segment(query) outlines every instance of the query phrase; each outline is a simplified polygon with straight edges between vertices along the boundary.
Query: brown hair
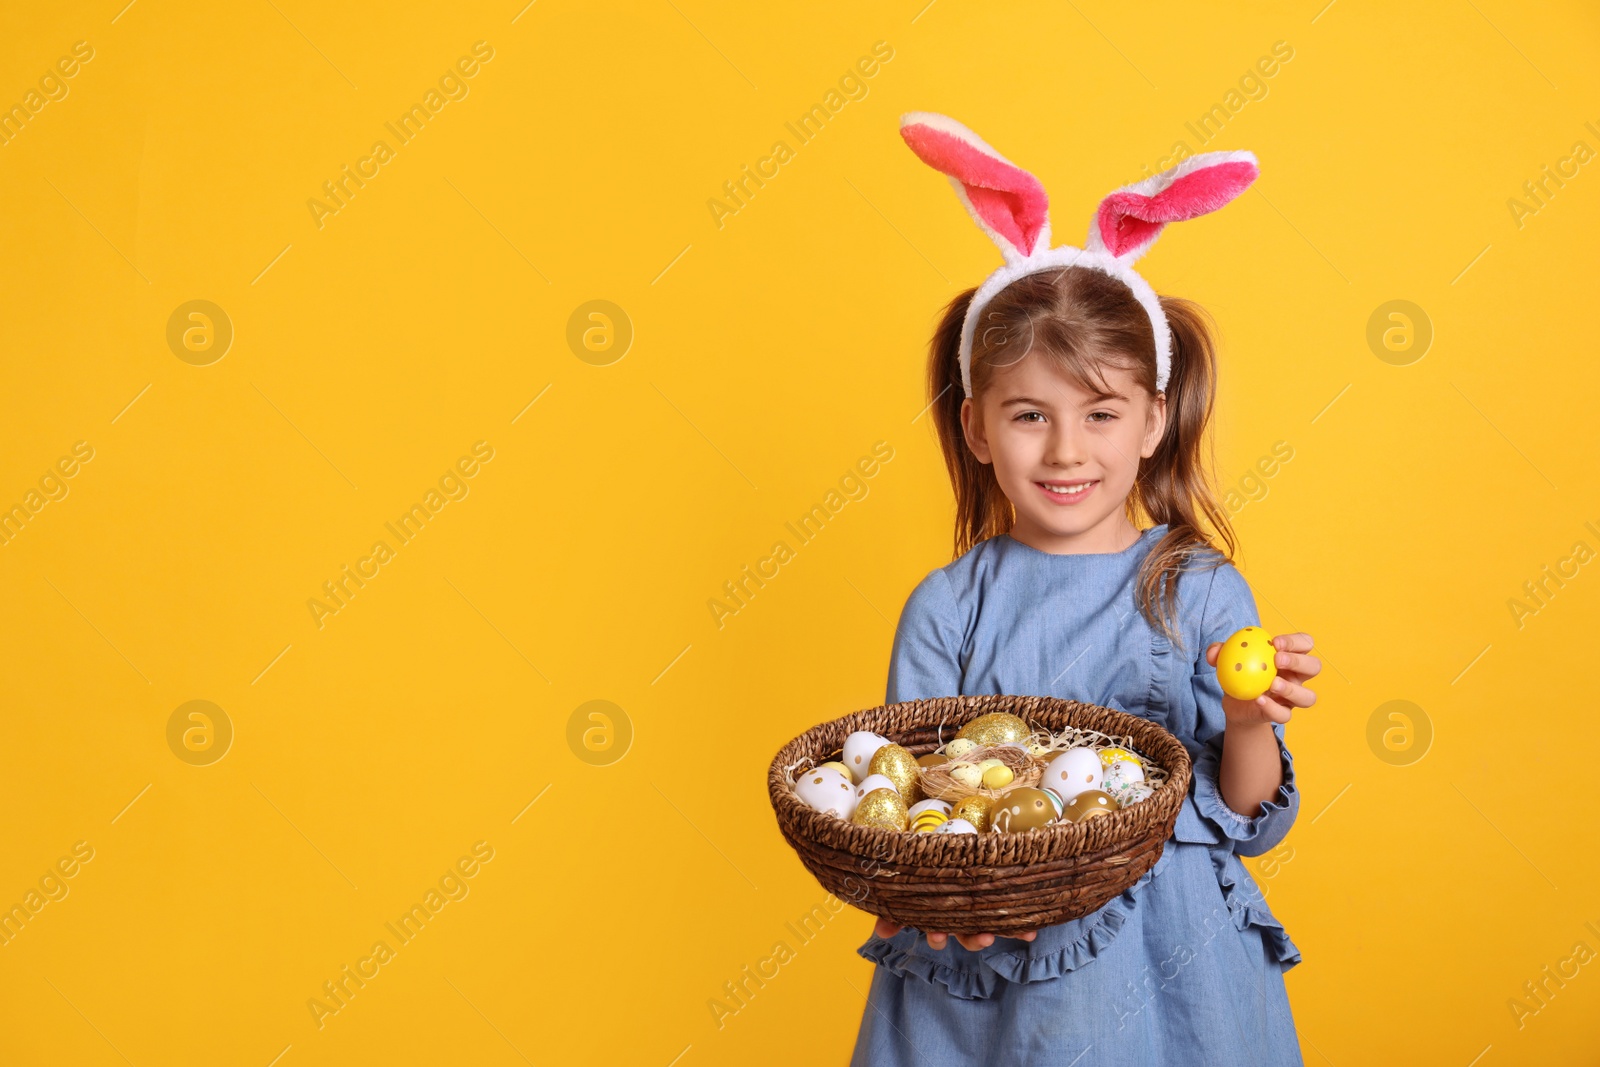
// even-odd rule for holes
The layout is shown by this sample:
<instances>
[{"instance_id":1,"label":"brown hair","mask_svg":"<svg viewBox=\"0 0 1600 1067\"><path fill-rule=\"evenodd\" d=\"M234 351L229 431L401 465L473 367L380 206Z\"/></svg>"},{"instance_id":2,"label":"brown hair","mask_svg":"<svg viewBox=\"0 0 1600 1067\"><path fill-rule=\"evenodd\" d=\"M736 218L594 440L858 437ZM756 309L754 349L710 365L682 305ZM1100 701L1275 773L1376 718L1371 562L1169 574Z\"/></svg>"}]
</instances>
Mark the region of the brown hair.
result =
<instances>
[{"instance_id":1,"label":"brown hair","mask_svg":"<svg viewBox=\"0 0 1600 1067\"><path fill-rule=\"evenodd\" d=\"M1137 586L1137 606L1151 624L1182 646L1175 624L1177 578L1193 556L1212 556L1209 567L1231 561L1237 547L1233 531L1211 488L1211 444L1206 435L1217 387L1215 329L1203 307L1184 299L1160 297L1172 333L1172 365L1166 390L1168 422L1152 456L1141 461L1135 484L1125 503L1128 520L1138 528L1142 516L1169 529L1141 564ZM1155 394L1155 334L1147 313L1126 284L1094 268L1073 267L1028 275L1008 285L984 307L974 339L970 372L975 396L981 394L995 370L1037 351L1086 389L1105 388L1104 367L1130 370L1139 386ZM946 306L929 346L928 383L930 407L954 490L957 514L953 549L957 558L982 541L1010 530L1016 516L990 465L980 463L966 444L959 417L964 397L958 350L964 318L975 290L969 288ZM1227 547L1224 553L1208 538L1203 521Z\"/></svg>"}]
</instances>

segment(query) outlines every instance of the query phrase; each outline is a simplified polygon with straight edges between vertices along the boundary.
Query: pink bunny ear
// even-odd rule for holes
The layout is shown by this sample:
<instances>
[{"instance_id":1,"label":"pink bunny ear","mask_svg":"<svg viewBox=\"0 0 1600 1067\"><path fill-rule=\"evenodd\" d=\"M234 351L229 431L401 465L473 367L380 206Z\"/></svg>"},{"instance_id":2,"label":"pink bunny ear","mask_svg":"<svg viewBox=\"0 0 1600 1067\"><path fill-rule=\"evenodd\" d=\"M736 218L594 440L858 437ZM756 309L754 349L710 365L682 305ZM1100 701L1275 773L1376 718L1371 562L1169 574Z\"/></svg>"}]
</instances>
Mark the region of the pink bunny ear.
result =
<instances>
[{"instance_id":1,"label":"pink bunny ear","mask_svg":"<svg viewBox=\"0 0 1600 1067\"><path fill-rule=\"evenodd\" d=\"M1048 198L1039 180L1006 159L965 126L946 116L916 111L902 116L900 133L905 141L922 161L950 177L965 205L983 230L997 243L1008 261L1027 257L1049 245Z\"/></svg>"},{"instance_id":2,"label":"pink bunny ear","mask_svg":"<svg viewBox=\"0 0 1600 1067\"><path fill-rule=\"evenodd\" d=\"M1199 154L1158 175L1114 192L1101 201L1089 235L1090 250L1103 250L1129 264L1148 250L1167 223L1195 218L1221 208L1243 193L1260 173L1254 155L1247 151L1228 151Z\"/></svg>"}]
</instances>

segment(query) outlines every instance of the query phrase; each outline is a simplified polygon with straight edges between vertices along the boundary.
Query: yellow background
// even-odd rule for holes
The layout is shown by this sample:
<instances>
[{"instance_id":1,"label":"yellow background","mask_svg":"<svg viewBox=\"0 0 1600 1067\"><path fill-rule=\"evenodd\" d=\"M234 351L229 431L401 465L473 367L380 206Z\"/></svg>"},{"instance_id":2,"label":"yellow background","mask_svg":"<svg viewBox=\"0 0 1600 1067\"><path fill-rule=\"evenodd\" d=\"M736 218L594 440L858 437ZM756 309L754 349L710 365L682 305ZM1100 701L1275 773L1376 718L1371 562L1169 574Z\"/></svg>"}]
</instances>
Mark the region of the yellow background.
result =
<instances>
[{"instance_id":1,"label":"yellow background","mask_svg":"<svg viewBox=\"0 0 1600 1067\"><path fill-rule=\"evenodd\" d=\"M1206 148L1251 148L1263 166L1257 188L1217 216L1171 229L1140 267L1156 287L1211 308L1226 338L1215 435L1220 481L1234 486L1281 440L1295 452L1235 518L1265 625L1313 632L1327 660L1317 705L1290 724L1304 807L1283 851L1250 863L1306 960L1286 977L1308 1063L1575 1064L1600 1044L1600 966L1590 962L1519 1026L1507 1002L1584 942L1600 952L1591 695L1600 575L1588 565L1519 629L1507 602L1600 526L1592 312L1600 178L1591 162L1519 227L1506 202L1600 125L1596 14L1579 4L1192 5L877 3L779 8L696 0L408 5L115 1L14 10L0 44L0 102L19 101L77 40L96 54L0 153L4 386L0 393L0 504L10 507L81 439L95 455L0 553L4 730L0 904L19 902L78 840L95 855L0 953L0 1062L21 1064L680 1063L843 1062L857 1032L871 966L854 954L871 920L845 910L802 946L786 928L824 898L778 835L764 791L768 759L813 723L880 701L895 616L913 584L949 557L950 498L920 394L924 346L937 308L999 262L950 192L897 138L901 111L949 112L1044 180L1060 241L1078 241L1097 198L1152 166L1280 40L1295 53ZM706 605L880 440L896 451L856 501L719 630ZM307 605L479 440L495 450L469 486L320 630ZM495 849L469 886L320 1030L307 1005L480 840ZM338 214L318 228L307 205L480 39L495 56ZM591 366L566 345L568 315L594 298L625 308L636 337L620 362ZM236 335L221 361L193 367L166 346L168 316L195 298L224 308ZM167 747L168 717L195 698L224 708L236 737L220 762L192 767ZM1424 308L1436 336L1421 361L1393 367L1367 347L1368 316L1395 298ZM622 760L594 767L568 747L568 718L595 698L623 708L634 738ZM1424 758L1396 767L1368 744L1369 717L1391 699L1415 702L1434 731ZM894 55L806 146L784 131L880 40ZM795 157L719 229L706 202L782 137ZM796 957L720 1028L708 1003L784 940Z\"/></svg>"}]
</instances>

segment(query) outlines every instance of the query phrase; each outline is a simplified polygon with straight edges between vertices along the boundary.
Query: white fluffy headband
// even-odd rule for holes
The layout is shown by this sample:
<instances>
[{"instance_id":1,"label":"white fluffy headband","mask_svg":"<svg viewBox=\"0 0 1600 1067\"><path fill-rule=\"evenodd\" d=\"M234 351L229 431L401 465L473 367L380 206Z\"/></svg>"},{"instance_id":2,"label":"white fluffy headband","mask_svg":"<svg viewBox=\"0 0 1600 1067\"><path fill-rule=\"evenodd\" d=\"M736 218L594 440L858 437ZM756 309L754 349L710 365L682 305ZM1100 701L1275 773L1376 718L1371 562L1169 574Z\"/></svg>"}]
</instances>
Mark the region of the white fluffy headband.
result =
<instances>
[{"instance_id":1,"label":"white fluffy headband","mask_svg":"<svg viewBox=\"0 0 1600 1067\"><path fill-rule=\"evenodd\" d=\"M960 365L965 395L971 397L971 352L981 309L1011 282L1033 273L1073 266L1097 269L1127 284L1151 318L1156 343L1157 391L1165 390L1171 372L1171 331L1154 289L1130 266L1151 246L1167 222L1191 219L1219 209L1243 193L1259 174L1255 156L1249 151L1220 151L1191 156L1167 171L1112 192L1102 200L1091 221L1085 249L1064 245L1051 248L1047 196L1039 180L1009 161L965 126L944 115L916 111L902 116L900 133L921 160L948 176L969 213L1000 250L1006 262L982 283L966 312L960 344Z\"/></svg>"}]
</instances>

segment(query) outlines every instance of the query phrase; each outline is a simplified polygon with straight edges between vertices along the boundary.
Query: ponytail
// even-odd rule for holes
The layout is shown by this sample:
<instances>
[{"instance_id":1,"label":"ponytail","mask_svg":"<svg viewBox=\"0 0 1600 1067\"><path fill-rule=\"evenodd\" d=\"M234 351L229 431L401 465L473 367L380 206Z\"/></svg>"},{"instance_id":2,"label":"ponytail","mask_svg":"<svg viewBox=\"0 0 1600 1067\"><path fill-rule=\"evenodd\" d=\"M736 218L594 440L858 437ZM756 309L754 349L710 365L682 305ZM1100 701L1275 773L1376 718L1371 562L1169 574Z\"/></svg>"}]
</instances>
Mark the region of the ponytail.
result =
<instances>
[{"instance_id":1,"label":"ponytail","mask_svg":"<svg viewBox=\"0 0 1600 1067\"><path fill-rule=\"evenodd\" d=\"M960 340L967 308L976 290L969 289L957 295L944 310L931 341L927 371L929 407L954 492L956 511L954 535L954 557L959 557L983 540L1010 531L1015 511L1001 489L992 466L979 462L966 442L960 417L965 395L959 359Z\"/></svg>"},{"instance_id":2,"label":"ponytail","mask_svg":"<svg viewBox=\"0 0 1600 1067\"><path fill-rule=\"evenodd\" d=\"M1181 649L1182 639L1175 626L1177 580L1192 558L1204 557L1206 570L1231 561L1237 549L1236 537L1226 514L1211 490L1212 444L1206 432L1213 409L1217 374L1215 328L1207 312L1198 304L1178 298L1160 298L1173 337L1172 368L1166 392L1166 427L1153 455L1141 463L1139 475L1127 501L1130 521L1142 512L1157 524L1167 524L1167 532L1141 563L1135 596L1142 615ZM1205 532L1207 525L1221 541L1227 552L1217 549Z\"/></svg>"}]
</instances>

